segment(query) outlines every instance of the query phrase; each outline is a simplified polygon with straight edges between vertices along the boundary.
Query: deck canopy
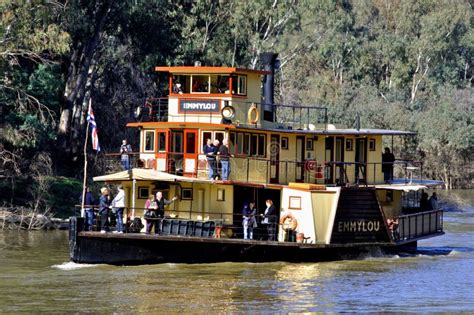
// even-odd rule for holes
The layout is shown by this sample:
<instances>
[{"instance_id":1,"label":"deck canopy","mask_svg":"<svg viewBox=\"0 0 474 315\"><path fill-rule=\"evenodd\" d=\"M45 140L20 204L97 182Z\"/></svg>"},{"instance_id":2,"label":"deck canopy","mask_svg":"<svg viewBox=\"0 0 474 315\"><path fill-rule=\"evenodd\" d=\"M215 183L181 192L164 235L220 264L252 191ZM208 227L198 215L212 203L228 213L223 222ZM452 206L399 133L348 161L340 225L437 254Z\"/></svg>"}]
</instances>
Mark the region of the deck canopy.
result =
<instances>
[{"instance_id":1,"label":"deck canopy","mask_svg":"<svg viewBox=\"0 0 474 315\"><path fill-rule=\"evenodd\" d=\"M147 169L141 169L135 168L128 171L124 171L107 175L99 176L92 178L96 182L106 182L129 181L135 180L142 181L152 181L175 182L185 182L204 183L208 183L212 181L204 179L200 179L187 177L183 176L179 176L159 171Z\"/></svg>"}]
</instances>

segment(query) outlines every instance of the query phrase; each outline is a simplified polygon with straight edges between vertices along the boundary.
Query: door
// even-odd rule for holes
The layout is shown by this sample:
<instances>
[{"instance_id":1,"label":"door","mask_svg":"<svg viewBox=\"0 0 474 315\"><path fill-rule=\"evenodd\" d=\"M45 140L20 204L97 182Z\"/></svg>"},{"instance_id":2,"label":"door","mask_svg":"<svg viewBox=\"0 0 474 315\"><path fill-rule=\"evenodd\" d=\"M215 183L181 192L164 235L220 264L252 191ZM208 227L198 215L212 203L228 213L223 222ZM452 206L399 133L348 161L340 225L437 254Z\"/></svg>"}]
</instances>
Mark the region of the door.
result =
<instances>
[{"instance_id":1,"label":"door","mask_svg":"<svg viewBox=\"0 0 474 315\"><path fill-rule=\"evenodd\" d=\"M336 169L335 173L336 179L335 179L337 184L342 184L346 183L345 173L344 156L344 137L336 137L335 153Z\"/></svg>"},{"instance_id":2,"label":"door","mask_svg":"<svg viewBox=\"0 0 474 315\"><path fill-rule=\"evenodd\" d=\"M154 166L149 167L157 170L165 172L167 169L168 162L167 161L168 156L167 155L168 148L169 130L165 129L156 129L155 160L156 162Z\"/></svg>"},{"instance_id":3,"label":"door","mask_svg":"<svg viewBox=\"0 0 474 315\"><path fill-rule=\"evenodd\" d=\"M280 149L280 136L278 135L271 135L270 140L270 183L279 183L279 169Z\"/></svg>"},{"instance_id":4,"label":"door","mask_svg":"<svg viewBox=\"0 0 474 315\"><path fill-rule=\"evenodd\" d=\"M296 139L296 179L295 177L296 182L302 182L304 181L304 177L305 153L305 137L303 136L297 136Z\"/></svg>"},{"instance_id":5,"label":"door","mask_svg":"<svg viewBox=\"0 0 474 315\"><path fill-rule=\"evenodd\" d=\"M326 162L331 162L326 165L325 170L325 183L328 184L333 184L334 182L334 137L327 137L325 141L325 158Z\"/></svg>"},{"instance_id":6,"label":"door","mask_svg":"<svg viewBox=\"0 0 474 315\"><path fill-rule=\"evenodd\" d=\"M356 139L355 153L356 171L356 183L366 183L366 168L367 146L367 140L362 138L358 138L360 139Z\"/></svg>"},{"instance_id":7,"label":"door","mask_svg":"<svg viewBox=\"0 0 474 315\"><path fill-rule=\"evenodd\" d=\"M198 130L194 129L184 130L184 173L188 174L195 175L197 171L198 149Z\"/></svg>"},{"instance_id":8,"label":"door","mask_svg":"<svg viewBox=\"0 0 474 315\"><path fill-rule=\"evenodd\" d=\"M184 134L182 130L171 130L169 138L169 144L170 144L168 152L169 152L168 157L168 172L174 174L181 174L183 171L184 141Z\"/></svg>"}]
</instances>

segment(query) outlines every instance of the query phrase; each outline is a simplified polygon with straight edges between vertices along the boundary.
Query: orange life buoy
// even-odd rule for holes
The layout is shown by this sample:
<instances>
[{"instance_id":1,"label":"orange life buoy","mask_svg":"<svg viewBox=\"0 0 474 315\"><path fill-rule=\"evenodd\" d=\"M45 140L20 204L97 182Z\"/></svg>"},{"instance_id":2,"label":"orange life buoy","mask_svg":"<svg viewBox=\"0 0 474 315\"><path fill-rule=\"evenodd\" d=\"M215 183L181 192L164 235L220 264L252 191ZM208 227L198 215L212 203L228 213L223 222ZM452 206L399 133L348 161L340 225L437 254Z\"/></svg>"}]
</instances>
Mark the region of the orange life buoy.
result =
<instances>
[{"instance_id":1,"label":"orange life buoy","mask_svg":"<svg viewBox=\"0 0 474 315\"><path fill-rule=\"evenodd\" d=\"M292 229L290 230L295 231L298 225L297 219L290 213L287 213L280 218L280 224L282 225L289 224L285 221L290 220L289 225L289 229Z\"/></svg>"},{"instance_id":2,"label":"orange life buoy","mask_svg":"<svg viewBox=\"0 0 474 315\"><path fill-rule=\"evenodd\" d=\"M256 105L255 104L251 104L253 105L249 108L248 115L248 121L252 124L256 124L259 120L259 114L260 114L258 110Z\"/></svg>"}]
</instances>

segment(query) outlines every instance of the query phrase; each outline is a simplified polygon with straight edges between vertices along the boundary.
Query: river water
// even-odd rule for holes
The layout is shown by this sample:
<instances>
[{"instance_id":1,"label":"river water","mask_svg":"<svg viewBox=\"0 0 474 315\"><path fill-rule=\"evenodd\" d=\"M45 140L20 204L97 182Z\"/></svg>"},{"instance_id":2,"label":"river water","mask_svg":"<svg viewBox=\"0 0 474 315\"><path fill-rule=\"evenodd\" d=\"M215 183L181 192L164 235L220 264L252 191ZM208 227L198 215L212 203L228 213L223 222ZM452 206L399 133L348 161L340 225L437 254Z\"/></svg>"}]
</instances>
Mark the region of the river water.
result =
<instances>
[{"instance_id":1,"label":"river water","mask_svg":"<svg viewBox=\"0 0 474 315\"><path fill-rule=\"evenodd\" d=\"M419 242L421 252L415 255L383 256L377 253L351 261L295 264L285 263L229 263L189 265L185 264L171 264L125 267L102 265L82 265L68 262L67 231L27 232L10 231L0 232L0 313L23 312L62 313L66 312L121 313L180 312L191 313L222 312L370 312L374 311L445 312L474 312L474 191L458 192L440 194L442 199L460 201L463 206L456 208L449 205L444 219L445 235Z\"/></svg>"}]
</instances>

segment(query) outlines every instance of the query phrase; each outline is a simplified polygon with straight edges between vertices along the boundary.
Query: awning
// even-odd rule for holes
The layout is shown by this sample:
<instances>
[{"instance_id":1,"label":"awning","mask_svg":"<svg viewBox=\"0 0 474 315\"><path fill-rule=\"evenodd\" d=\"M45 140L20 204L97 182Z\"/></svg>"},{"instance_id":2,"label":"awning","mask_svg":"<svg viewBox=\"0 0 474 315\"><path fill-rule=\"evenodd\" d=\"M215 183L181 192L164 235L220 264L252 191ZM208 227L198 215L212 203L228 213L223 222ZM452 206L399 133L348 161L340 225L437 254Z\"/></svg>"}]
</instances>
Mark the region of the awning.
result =
<instances>
[{"instance_id":1,"label":"awning","mask_svg":"<svg viewBox=\"0 0 474 315\"><path fill-rule=\"evenodd\" d=\"M135 180L142 181L152 181L175 182L183 182L206 183L211 183L211 181L206 179L201 179L175 175L164 172L154 170L146 169L141 169L135 168L128 171L124 171L112 174L94 177L92 181L99 182L106 182L129 181Z\"/></svg>"}]
</instances>

